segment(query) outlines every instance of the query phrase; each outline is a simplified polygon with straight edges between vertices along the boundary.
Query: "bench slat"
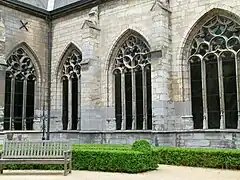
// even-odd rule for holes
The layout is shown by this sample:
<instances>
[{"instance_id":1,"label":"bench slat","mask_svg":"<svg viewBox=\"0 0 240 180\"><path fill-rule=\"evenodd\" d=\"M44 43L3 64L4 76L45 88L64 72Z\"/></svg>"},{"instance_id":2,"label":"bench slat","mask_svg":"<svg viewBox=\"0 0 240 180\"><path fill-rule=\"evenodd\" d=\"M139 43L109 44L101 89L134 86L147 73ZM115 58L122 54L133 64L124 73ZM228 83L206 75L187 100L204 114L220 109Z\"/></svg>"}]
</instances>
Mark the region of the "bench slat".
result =
<instances>
[{"instance_id":1,"label":"bench slat","mask_svg":"<svg viewBox=\"0 0 240 180\"><path fill-rule=\"evenodd\" d=\"M6 141L5 143L4 141L3 155L3 159L20 158L31 158L29 157L35 158L40 157L45 158L64 157L64 151L68 151L71 150L71 146L69 142L61 141L56 142L52 141L38 141L34 142L26 141L16 141L18 142L10 141Z\"/></svg>"}]
</instances>

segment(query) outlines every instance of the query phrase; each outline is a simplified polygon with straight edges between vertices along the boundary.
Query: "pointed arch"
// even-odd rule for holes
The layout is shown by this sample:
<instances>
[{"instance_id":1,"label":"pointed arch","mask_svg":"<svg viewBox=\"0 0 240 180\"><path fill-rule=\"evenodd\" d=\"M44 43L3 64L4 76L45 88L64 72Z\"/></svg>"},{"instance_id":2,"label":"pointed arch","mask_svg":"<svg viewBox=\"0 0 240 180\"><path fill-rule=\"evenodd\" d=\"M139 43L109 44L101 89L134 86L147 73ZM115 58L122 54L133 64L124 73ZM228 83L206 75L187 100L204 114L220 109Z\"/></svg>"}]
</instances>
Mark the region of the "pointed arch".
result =
<instances>
[{"instance_id":1,"label":"pointed arch","mask_svg":"<svg viewBox=\"0 0 240 180\"><path fill-rule=\"evenodd\" d=\"M5 92L4 115L4 130L33 130L33 121L35 112L36 102L36 81L38 81L38 88L40 88L41 78L41 68L37 57L31 48L24 41L15 46L12 50L8 55L6 59L7 69L6 67L5 88Z\"/></svg>"},{"instance_id":2,"label":"pointed arch","mask_svg":"<svg viewBox=\"0 0 240 180\"><path fill-rule=\"evenodd\" d=\"M208 7L210 8L207 12L206 10L203 12L201 14L193 24L188 27L182 42L181 41L182 46L181 46L179 55L183 56L182 57L182 64L186 64L186 55L187 57L189 52L188 49L190 48L191 40L192 40L194 35L196 34L199 29L199 27L202 27L206 21L208 21L212 17L219 14L230 18L231 19L237 22L240 22L240 17L236 14L232 12L232 8L225 7L227 6L225 5L218 5L221 7Z\"/></svg>"},{"instance_id":3,"label":"pointed arch","mask_svg":"<svg viewBox=\"0 0 240 180\"><path fill-rule=\"evenodd\" d=\"M129 36L133 35L139 38L144 42L145 42L148 48L151 49L151 48L146 38L142 34L135 30L130 28L128 28L128 29L122 32L115 41L111 49L107 59L106 70L107 70L106 73L108 73L112 66L114 62L113 63L113 59L116 55L117 51L119 48Z\"/></svg>"},{"instance_id":4,"label":"pointed arch","mask_svg":"<svg viewBox=\"0 0 240 180\"><path fill-rule=\"evenodd\" d=\"M61 57L60 62L57 67L57 82L59 82L60 81L62 101L62 124L63 130L80 130L81 128L81 71L82 57L82 53L78 47L73 43L71 41L65 49Z\"/></svg>"},{"instance_id":5,"label":"pointed arch","mask_svg":"<svg viewBox=\"0 0 240 180\"><path fill-rule=\"evenodd\" d=\"M134 30L128 29L119 36L114 44L109 56L107 63L106 71L107 75L107 97L109 97L110 87L112 87L112 95L114 103L115 109L116 129L118 130L123 129L121 130L131 129L135 130L144 129L144 130L152 128L152 115L151 92L151 61L150 46L146 39L141 34Z\"/></svg>"},{"instance_id":6,"label":"pointed arch","mask_svg":"<svg viewBox=\"0 0 240 180\"><path fill-rule=\"evenodd\" d=\"M30 46L25 42L21 42L18 44L7 54L6 59L6 60L9 59L10 56L16 51L20 48L22 48L26 53L29 57L34 66L35 71L36 70L35 74L36 72L36 77L37 81L42 82L42 70L39 60L37 56Z\"/></svg>"},{"instance_id":7,"label":"pointed arch","mask_svg":"<svg viewBox=\"0 0 240 180\"><path fill-rule=\"evenodd\" d=\"M66 46L66 47L63 52L61 56L60 55L60 60L56 69L56 74L59 79L62 76L61 72L63 68L63 66L65 62L65 61L69 55L70 54L74 51L75 51L80 55L82 56L82 53L80 49L75 43L71 42Z\"/></svg>"},{"instance_id":8,"label":"pointed arch","mask_svg":"<svg viewBox=\"0 0 240 180\"><path fill-rule=\"evenodd\" d=\"M240 113L240 101L239 92L240 86L238 69L240 64L237 60L237 55L240 50L240 18L236 15L226 10L218 8L213 8L198 19L188 33L182 49L182 79L189 79L189 84L188 84L190 90L188 95L191 100L193 120L195 129L220 129L224 129L226 128L235 129L240 127L240 121L239 117ZM188 88L188 87L182 87L183 91Z\"/></svg>"}]
</instances>

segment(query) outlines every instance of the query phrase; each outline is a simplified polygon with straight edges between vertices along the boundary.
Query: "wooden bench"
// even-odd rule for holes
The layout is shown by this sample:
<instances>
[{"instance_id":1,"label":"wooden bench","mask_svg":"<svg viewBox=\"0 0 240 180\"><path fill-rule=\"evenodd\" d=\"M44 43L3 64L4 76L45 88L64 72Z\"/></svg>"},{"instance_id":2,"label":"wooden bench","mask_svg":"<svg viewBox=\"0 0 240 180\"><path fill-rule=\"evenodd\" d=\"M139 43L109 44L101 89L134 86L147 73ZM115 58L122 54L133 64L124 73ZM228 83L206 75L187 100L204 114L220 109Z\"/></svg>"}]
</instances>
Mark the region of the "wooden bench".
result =
<instances>
[{"instance_id":1,"label":"wooden bench","mask_svg":"<svg viewBox=\"0 0 240 180\"><path fill-rule=\"evenodd\" d=\"M66 141L50 141L47 140L43 141L6 141L4 142L2 152L0 152L0 174L3 174L3 171L4 165L11 164L64 164L64 176L65 176L69 173L71 173L72 167L72 148L70 143Z\"/></svg>"}]
</instances>

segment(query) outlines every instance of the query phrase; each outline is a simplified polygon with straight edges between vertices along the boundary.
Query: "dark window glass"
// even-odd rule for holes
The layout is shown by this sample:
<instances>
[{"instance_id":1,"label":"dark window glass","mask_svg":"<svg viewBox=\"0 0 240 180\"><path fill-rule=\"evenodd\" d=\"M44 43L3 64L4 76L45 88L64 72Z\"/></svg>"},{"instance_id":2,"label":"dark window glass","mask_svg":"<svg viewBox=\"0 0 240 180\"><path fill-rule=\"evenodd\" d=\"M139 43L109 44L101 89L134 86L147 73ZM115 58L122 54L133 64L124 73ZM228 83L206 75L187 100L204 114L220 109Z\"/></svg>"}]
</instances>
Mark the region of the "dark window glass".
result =
<instances>
[{"instance_id":1,"label":"dark window glass","mask_svg":"<svg viewBox=\"0 0 240 180\"><path fill-rule=\"evenodd\" d=\"M122 99L121 94L121 74L119 73L115 75L115 109L116 125L116 130L121 130L122 116L122 106L121 97Z\"/></svg>"},{"instance_id":2,"label":"dark window glass","mask_svg":"<svg viewBox=\"0 0 240 180\"><path fill-rule=\"evenodd\" d=\"M129 72L125 73L125 94L126 110L126 129L132 129L132 74L129 70Z\"/></svg>"},{"instance_id":3,"label":"dark window glass","mask_svg":"<svg viewBox=\"0 0 240 180\"><path fill-rule=\"evenodd\" d=\"M146 70L146 82L147 86L146 84L147 88L147 129L150 129L148 130L152 129L152 94L151 79L151 68L150 68Z\"/></svg>"},{"instance_id":4,"label":"dark window glass","mask_svg":"<svg viewBox=\"0 0 240 180\"><path fill-rule=\"evenodd\" d=\"M135 80L136 96L136 126L138 130L144 129L143 128L143 85L142 72L141 70L137 70L139 71L135 72L135 78L136 82Z\"/></svg>"},{"instance_id":5,"label":"dark window glass","mask_svg":"<svg viewBox=\"0 0 240 180\"><path fill-rule=\"evenodd\" d=\"M69 80L65 79L63 81L63 98L62 100L63 104L62 102L63 106L62 117L63 130L67 130L68 126L68 81Z\"/></svg>"},{"instance_id":6,"label":"dark window glass","mask_svg":"<svg viewBox=\"0 0 240 180\"><path fill-rule=\"evenodd\" d=\"M234 54L231 53L231 52L227 52L223 55L226 55L222 58L223 74L223 80L224 92L225 112L225 120L226 128L232 128L236 129L237 127L238 116L237 107L237 96L236 77L236 73L235 69L236 69L235 63L235 59Z\"/></svg>"},{"instance_id":7,"label":"dark window glass","mask_svg":"<svg viewBox=\"0 0 240 180\"><path fill-rule=\"evenodd\" d=\"M78 118L78 78L73 78L72 81L72 130L77 130Z\"/></svg>"},{"instance_id":8,"label":"dark window glass","mask_svg":"<svg viewBox=\"0 0 240 180\"><path fill-rule=\"evenodd\" d=\"M33 80L28 80L27 83L27 91L26 108L26 129L29 130L33 130L33 126L34 112L34 99L35 85L35 81Z\"/></svg>"},{"instance_id":9,"label":"dark window glass","mask_svg":"<svg viewBox=\"0 0 240 180\"><path fill-rule=\"evenodd\" d=\"M19 79L15 79L15 85L14 102L14 129L17 130L22 130L22 120L23 104L23 80L20 80L20 77Z\"/></svg>"},{"instance_id":10,"label":"dark window glass","mask_svg":"<svg viewBox=\"0 0 240 180\"><path fill-rule=\"evenodd\" d=\"M192 108L192 112L194 125L194 129L199 129L203 128L203 108L202 100L203 102L202 95L202 88L201 69L201 62L199 61L190 64L191 78L191 90Z\"/></svg>"},{"instance_id":11,"label":"dark window glass","mask_svg":"<svg viewBox=\"0 0 240 180\"><path fill-rule=\"evenodd\" d=\"M207 102L208 120L208 128L211 129L216 129L220 128L220 104L219 89L218 70L218 66L216 58L212 57L210 57L209 60L205 61L206 63L206 77L207 95Z\"/></svg>"}]
</instances>

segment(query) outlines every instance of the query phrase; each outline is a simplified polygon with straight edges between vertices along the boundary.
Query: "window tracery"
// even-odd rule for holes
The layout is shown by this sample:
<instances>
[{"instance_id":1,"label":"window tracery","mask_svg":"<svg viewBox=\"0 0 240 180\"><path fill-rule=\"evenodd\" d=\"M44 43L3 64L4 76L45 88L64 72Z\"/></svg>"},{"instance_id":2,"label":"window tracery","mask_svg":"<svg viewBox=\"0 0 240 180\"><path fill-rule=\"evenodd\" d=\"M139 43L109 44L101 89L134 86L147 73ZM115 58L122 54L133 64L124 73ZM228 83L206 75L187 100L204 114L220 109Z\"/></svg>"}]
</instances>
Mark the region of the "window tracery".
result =
<instances>
[{"instance_id":1,"label":"window tracery","mask_svg":"<svg viewBox=\"0 0 240 180\"><path fill-rule=\"evenodd\" d=\"M121 45L117 50L117 52L114 61L113 73L115 77L115 109L116 125L116 129L152 129L152 124L151 87L151 83L149 80L149 78L151 82L151 61L150 49L145 41L141 37L131 34L127 38Z\"/></svg>"},{"instance_id":2,"label":"window tracery","mask_svg":"<svg viewBox=\"0 0 240 180\"><path fill-rule=\"evenodd\" d=\"M192 108L194 127L207 129L208 128L237 128L237 124L239 127L239 97L238 66L238 60L240 45L240 25L231 19L223 15L216 15L204 24L200 30L195 35L190 48L190 55L189 59L191 72L191 86Z\"/></svg>"},{"instance_id":3,"label":"window tracery","mask_svg":"<svg viewBox=\"0 0 240 180\"><path fill-rule=\"evenodd\" d=\"M80 104L81 86L81 71L82 55L78 50L74 49L72 50L67 52L67 56L65 58L62 70L62 75L63 97L63 102L62 100L63 105L62 116L63 130L75 130L80 129L80 112L81 114Z\"/></svg>"},{"instance_id":4,"label":"window tracery","mask_svg":"<svg viewBox=\"0 0 240 180\"><path fill-rule=\"evenodd\" d=\"M35 87L36 75L35 68L30 57L28 55L24 49L20 47L20 48L16 49L7 60L7 64L5 84L5 95L4 118L4 130L33 130L34 108Z\"/></svg>"}]
</instances>

